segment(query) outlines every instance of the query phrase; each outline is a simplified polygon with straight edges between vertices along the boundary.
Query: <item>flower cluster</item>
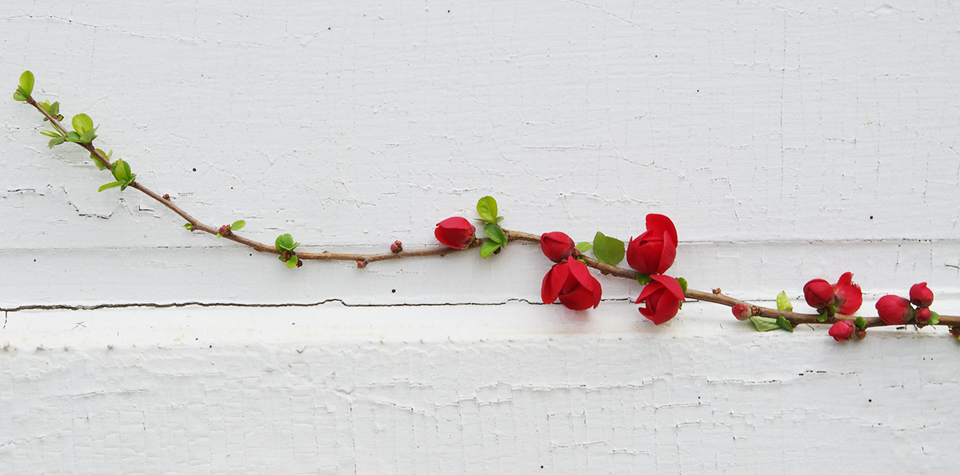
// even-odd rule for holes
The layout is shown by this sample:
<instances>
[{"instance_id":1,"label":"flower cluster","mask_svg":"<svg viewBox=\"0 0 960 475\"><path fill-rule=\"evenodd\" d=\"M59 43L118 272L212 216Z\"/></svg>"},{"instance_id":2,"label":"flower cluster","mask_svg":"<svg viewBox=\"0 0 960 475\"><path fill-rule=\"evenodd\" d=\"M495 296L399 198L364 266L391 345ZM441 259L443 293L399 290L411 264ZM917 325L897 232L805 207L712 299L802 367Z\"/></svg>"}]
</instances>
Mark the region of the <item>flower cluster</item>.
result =
<instances>
[{"instance_id":1,"label":"flower cluster","mask_svg":"<svg viewBox=\"0 0 960 475\"><path fill-rule=\"evenodd\" d=\"M640 313L658 325L670 320L675 316L685 300L683 287L677 279L663 274L673 265L676 256L678 237L674 224L667 216L656 214L648 214L646 218L647 231L635 238L631 239L626 251L628 265L639 273L649 277L650 281L642 290L636 303L644 302L644 306L639 308Z\"/></svg>"},{"instance_id":2,"label":"flower cluster","mask_svg":"<svg viewBox=\"0 0 960 475\"><path fill-rule=\"evenodd\" d=\"M852 283L852 273L848 272L842 275L836 284L831 284L823 279L815 279L810 281L804 286L803 291L806 302L812 307L817 309L823 320L836 314L851 315L857 311L862 304L862 293L859 285Z\"/></svg>"},{"instance_id":3,"label":"flower cluster","mask_svg":"<svg viewBox=\"0 0 960 475\"><path fill-rule=\"evenodd\" d=\"M889 325L900 325L905 324L913 320L919 325L936 324L940 316L928 308L933 302L933 294L925 282L912 285L909 294L910 300L894 295L887 295L878 300L876 307L879 316L883 322Z\"/></svg>"}]
</instances>

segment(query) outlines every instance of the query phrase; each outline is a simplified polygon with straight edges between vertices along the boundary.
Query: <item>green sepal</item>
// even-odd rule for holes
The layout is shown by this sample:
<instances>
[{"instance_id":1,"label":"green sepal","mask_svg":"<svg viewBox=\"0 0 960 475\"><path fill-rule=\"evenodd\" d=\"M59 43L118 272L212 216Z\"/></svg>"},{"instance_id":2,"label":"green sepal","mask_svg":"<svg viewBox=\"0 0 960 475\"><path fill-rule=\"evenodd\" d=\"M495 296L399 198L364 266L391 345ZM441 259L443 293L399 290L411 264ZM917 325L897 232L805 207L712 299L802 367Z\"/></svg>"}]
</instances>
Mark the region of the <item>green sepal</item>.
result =
<instances>
[{"instance_id":1,"label":"green sepal","mask_svg":"<svg viewBox=\"0 0 960 475\"><path fill-rule=\"evenodd\" d=\"M863 316L859 316L854 321L855 325L858 330L864 330L866 326L866 320Z\"/></svg>"},{"instance_id":2,"label":"green sepal","mask_svg":"<svg viewBox=\"0 0 960 475\"><path fill-rule=\"evenodd\" d=\"M507 239L501 227L497 224L489 223L484 227L484 231L490 239L500 245L505 246L507 242Z\"/></svg>"},{"instance_id":3,"label":"green sepal","mask_svg":"<svg viewBox=\"0 0 960 475\"><path fill-rule=\"evenodd\" d=\"M675 279L677 280L677 281L680 285L684 294L686 293L688 288L688 284L685 278L679 277Z\"/></svg>"},{"instance_id":4,"label":"green sepal","mask_svg":"<svg viewBox=\"0 0 960 475\"><path fill-rule=\"evenodd\" d=\"M784 317L781 316L777 318L776 323L780 328L784 330L792 333L794 331L791 323Z\"/></svg>"},{"instance_id":5,"label":"green sepal","mask_svg":"<svg viewBox=\"0 0 960 475\"><path fill-rule=\"evenodd\" d=\"M616 266L624 259L625 246L623 242L615 238L609 237L598 231L595 236L593 244L593 252L599 261Z\"/></svg>"},{"instance_id":6,"label":"green sepal","mask_svg":"<svg viewBox=\"0 0 960 475\"><path fill-rule=\"evenodd\" d=\"M245 226L245 221L243 220L238 220L231 224L231 231L235 231L241 229Z\"/></svg>"},{"instance_id":7,"label":"green sepal","mask_svg":"<svg viewBox=\"0 0 960 475\"><path fill-rule=\"evenodd\" d=\"M54 138L63 136L58 133L53 131L46 130L43 130L39 133L48 137L54 137Z\"/></svg>"},{"instance_id":8,"label":"green sepal","mask_svg":"<svg viewBox=\"0 0 960 475\"><path fill-rule=\"evenodd\" d=\"M502 245L492 240L488 240L483 242L480 249L480 255L484 258L488 257L499 249L500 249Z\"/></svg>"},{"instance_id":9,"label":"green sepal","mask_svg":"<svg viewBox=\"0 0 960 475\"><path fill-rule=\"evenodd\" d=\"M776 298L776 302L778 310L785 311L793 311L792 303L786 294L785 291L781 291Z\"/></svg>"},{"instance_id":10,"label":"green sepal","mask_svg":"<svg viewBox=\"0 0 960 475\"><path fill-rule=\"evenodd\" d=\"M67 133L66 137L66 141L75 142L79 142L80 140L80 134L79 134L75 132L71 131Z\"/></svg>"},{"instance_id":11,"label":"green sepal","mask_svg":"<svg viewBox=\"0 0 960 475\"><path fill-rule=\"evenodd\" d=\"M589 242L583 241L585 242L576 243L575 248L582 253L589 251L593 248L593 244Z\"/></svg>"},{"instance_id":12,"label":"green sepal","mask_svg":"<svg viewBox=\"0 0 960 475\"><path fill-rule=\"evenodd\" d=\"M58 137L56 138L52 138L48 143L48 147L52 149L55 146L64 143L65 139L64 137Z\"/></svg>"},{"instance_id":13,"label":"green sepal","mask_svg":"<svg viewBox=\"0 0 960 475\"><path fill-rule=\"evenodd\" d=\"M99 192L105 191L104 190L124 185L121 182L117 181L105 184L100 187L99 186L98 192Z\"/></svg>"},{"instance_id":14,"label":"green sepal","mask_svg":"<svg viewBox=\"0 0 960 475\"><path fill-rule=\"evenodd\" d=\"M498 209L496 201L492 196L485 196L478 201L477 207L477 211L481 219L489 223L496 224L498 221Z\"/></svg>"},{"instance_id":15,"label":"green sepal","mask_svg":"<svg viewBox=\"0 0 960 475\"><path fill-rule=\"evenodd\" d=\"M927 324L928 325L937 325L939 322L939 314L936 312L931 311L931 317Z\"/></svg>"},{"instance_id":16,"label":"green sepal","mask_svg":"<svg viewBox=\"0 0 960 475\"><path fill-rule=\"evenodd\" d=\"M188 230L191 231L194 229L192 224L190 223L185 223L183 227Z\"/></svg>"},{"instance_id":17,"label":"green sepal","mask_svg":"<svg viewBox=\"0 0 960 475\"><path fill-rule=\"evenodd\" d=\"M290 234L284 234L277 237L275 244L276 249L282 253L284 251L292 251L301 244L295 242Z\"/></svg>"},{"instance_id":18,"label":"green sepal","mask_svg":"<svg viewBox=\"0 0 960 475\"><path fill-rule=\"evenodd\" d=\"M35 79L33 73L28 70L22 73L19 79L19 86L18 91L22 91L23 96L31 96L34 87Z\"/></svg>"},{"instance_id":19,"label":"green sepal","mask_svg":"<svg viewBox=\"0 0 960 475\"><path fill-rule=\"evenodd\" d=\"M776 330L781 328L778 324L776 319L768 317L753 316L749 319L754 325L758 331L763 332L771 331Z\"/></svg>"},{"instance_id":20,"label":"green sepal","mask_svg":"<svg viewBox=\"0 0 960 475\"><path fill-rule=\"evenodd\" d=\"M651 275L646 274L638 273L637 278L638 283L642 284L640 285L645 285L649 284L652 280L650 276Z\"/></svg>"},{"instance_id":21,"label":"green sepal","mask_svg":"<svg viewBox=\"0 0 960 475\"><path fill-rule=\"evenodd\" d=\"M295 268L298 262L298 258L296 254L293 254L286 262L286 266L289 268Z\"/></svg>"},{"instance_id":22,"label":"green sepal","mask_svg":"<svg viewBox=\"0 0 960 475\"><path fill-rule=\"evenodd\" d=\"M824 323L829 317L829 312L830 311L826 310L824 312L820 313L817 317L818 322Z\"/></svg>"},{"instance_id":23,"label":"green sepal","mask_svg":"<svg viewBox=\"0 0 960 475\"><path fill-rule=\"evenodd\" d=\"M72 124L75 132L81 136L87 132L94 129L93 122L91 118L87 115L83 113L74 116L72 120Z\"/></svg>"}]
</instances>

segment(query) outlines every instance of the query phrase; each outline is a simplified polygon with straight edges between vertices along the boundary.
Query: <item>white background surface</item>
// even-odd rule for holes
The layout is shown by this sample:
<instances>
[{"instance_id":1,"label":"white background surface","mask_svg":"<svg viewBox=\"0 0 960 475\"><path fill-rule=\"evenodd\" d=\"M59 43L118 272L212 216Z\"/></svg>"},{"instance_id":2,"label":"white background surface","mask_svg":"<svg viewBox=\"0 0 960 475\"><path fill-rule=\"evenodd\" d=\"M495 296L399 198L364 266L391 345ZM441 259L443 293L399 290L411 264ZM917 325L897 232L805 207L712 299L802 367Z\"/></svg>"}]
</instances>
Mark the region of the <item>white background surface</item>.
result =
<instances>
[{"instance_id":1,"label":"white background surface","mask_svg":"<svg viewBox=\"0 0 960 475\"><path fill-rule=\"evenodd\" d=\"M36 98L61 101L65 116L86 111L100 127L98 146L130 162L140 181L211 225L246 219L245 235L266 243L288 231L309 250L382 252L397 238L409 249L433 246L433 224L453 214L471 218L478 197L496 195L506 228L538 233L559 230L586 241L598 230L623 239L640 234L647 212L668 214L678 227L682 245L672 275L749 300L771 299L783 289L796 301L806 280L853 271L868 300L859 314L871 315L875 298L925 280L936 293L935 311L960 313L960 246L957 241L960 23L950 3L919 2L910 5L698 2L416 2L149 4L103 1L80 6L6 2L0 13L0 78L12 93L22 69L37 74ZM47 150L38 113L12 99L0 102L0 306L5 310L0 342L0 471L15 473L165 473L470 472L563 473L910 471L942 472L951 467L958 432L956 342L930 329L879 332L860 343L837 344L821 329L759 335L736 323L726 308L690 302L672 323L654 328L628 301L640 288L600 276L606 302L580 314L538 303L540 279L550 266L534 246L514 246L485 262L474 254L373 264L362 271L347 263L309 263L296 271L226 241L190 234L173 214L133 190L95 192L107 179L76 146Z\"/></svg>"}]
</instances>

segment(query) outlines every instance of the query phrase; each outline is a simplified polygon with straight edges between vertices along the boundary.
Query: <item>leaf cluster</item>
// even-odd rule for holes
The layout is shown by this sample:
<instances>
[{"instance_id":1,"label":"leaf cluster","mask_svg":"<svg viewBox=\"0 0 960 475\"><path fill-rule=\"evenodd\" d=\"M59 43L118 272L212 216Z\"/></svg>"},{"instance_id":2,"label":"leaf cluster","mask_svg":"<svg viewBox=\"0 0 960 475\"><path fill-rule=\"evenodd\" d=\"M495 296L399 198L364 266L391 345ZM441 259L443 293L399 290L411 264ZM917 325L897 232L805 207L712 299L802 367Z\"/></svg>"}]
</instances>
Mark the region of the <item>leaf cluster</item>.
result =
<instances>
[{"instance_id":1,"label":"leaf cluster","mask_svg":"<svg viewBox=\"0 0 960 475\"><path fill-rule=\"evenodd\" d=\"M275 248L281 253L280 260L285 261L288 268L293 268L298 266L298 259L293 250L301 244L294 241L290 234L284 234L277 237L275 241Z\"/></svg>"},{"instance_id":2,"label":"leaf cluster","mask_svg":"<svg viewBox=\"0 0 960 475\"><path fill-rule=\"evenodd\" d=\"M118 158L111 166L111 172L116 181L102 185L98 190L99 192L119 186L123 190L135 180L136 175L132 173L129 164L125 161Z\"/></svg>"},{"instance_id":3,"label":"leaf cluster","mask_svg":"<svg viewBox=\"0 0 960 475\"><path fill-rule=\"evenodd\" d=\"M508 240L503 230L498 223L502 221L504 217L498 215L498 208L496 200L490 196L485 196L478 201L477 207L477 211L481 221L485 222L484 231L489 239L482 244L480 249L480 253L483 258L487 258L492 254L498 253L507 244Z\"/></svg>"}]
</instances>

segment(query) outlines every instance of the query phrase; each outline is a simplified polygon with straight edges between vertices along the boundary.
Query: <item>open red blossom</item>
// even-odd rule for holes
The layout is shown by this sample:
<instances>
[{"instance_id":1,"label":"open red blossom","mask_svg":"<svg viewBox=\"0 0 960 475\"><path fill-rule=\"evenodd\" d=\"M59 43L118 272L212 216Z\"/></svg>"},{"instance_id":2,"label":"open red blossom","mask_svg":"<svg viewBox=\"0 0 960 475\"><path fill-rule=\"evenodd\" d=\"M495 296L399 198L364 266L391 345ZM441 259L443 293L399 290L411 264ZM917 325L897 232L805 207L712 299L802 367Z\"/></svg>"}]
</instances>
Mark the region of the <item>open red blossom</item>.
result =
<instances>
[{"instance_id":1,"label":"open red blossom","mask_svg":"<svg viewBox=\"0 0 960 475\"><path fill-rule=\"evenodd\" d=\"M667 216L656 214L647 214L646 219L647 231L636 238L631 239L626 251L628 265L635 270L643 274L662 274L672 266L676 257L678 238L675 226Z\"/></svg>"},{"instance_id":2,"label":"open red blossom","mask_svg":"<svg viewBox=\"0 0 960 475\"><path fill-rule=\"evenodd\" d=\"M883 322L889 325L898 325L907 323L912 318L913 314L910 303L907 299L893 295L886 295L879 299L876 304L876 308L879 316Z\"/></svg>"},{"instance_id":3,"label":"open red blossom","mask_svg":"<svg viewBox=\"0 0 960 475\"><path fill-rule=\"evenodd\" d=\"M833 324L829 331L829 335L837 341L846 341L852 338L856 331L856 327L854 323L848 320L842 320Z\"/></svg>"},{"instance_id":4,"label":"open red blossom","mask_svg":"<svg viewBox=\"0 0 960 475\"><path fill-rule=\"evenodd\" d=\"M816 308L821 314L825 311L831 314L838 313L846 315L851 315L857 311L862 304L862 292L859 286L852 282L852 273L846 272L840 278L836 284L829 284L825 279L814 279L808 282L803 289L806 302L812 307Z\"/></svg>"},{"instance_id":5,"label":"open red blossom","mask_svg":"<svg viewBox=\"0 0 960 475\"><path fill-rule=\"evenodd\" d=\"M438 240L445 246L455 249L462 249L470 245L473 241L475 237L475 227L468 222L465 218L459 217L451 217L437 224L435 235Z\"/></svg>"},{"instance_id":6,"label":"open red blossom","mask_svg":"<svg viewBox=\"0 0 960 475\"><path fill-rule=\"evenodd\" d=\"M640 313L657 325L661 324L673 318L679 310L681 302L685 300L680 283L672 277L664 275L651 275L651 282L644 287L635 303L643 302L645 306L639 308Z\"/></svg>"},{"instance_id":7,"label":"open red blossom","mask_svg":"<svg viewBox=\"0 0 960 475\"><path fill-rule=\"evenodd\" d=\"M857 311L861 306L863 301L861 288L856 284L852 282L852 272L845 272L834 286L835 291L838 296L839 307L838 312L844 315L851 315Z\"/></svg>"},{"instance_id":8,"label":"open red blossom","mask_svg":"<svg viewBox=\"0 0 960 475\"><path fill-rule=\"evenodd\" d=\"M560 262L571 256L575 247L575 243L569 236L562 232L550 232L542 235L540 239L540 244L542 251L546 257L555 262Z\"/></svg>"},{"instance_id":9,"label":"open red blossom","mask_svg":"<svg viewBox=\"0 0 960 475\"><path fill-rule=\"evenodd\" d=\"M920 308L924 308L929 307L932 303L934 298L933 293L927 286L926 282L919 283L912 286L909 294L911 303Z\"/></svg>"},{"instance_id":10,"label":"open red blossom","mask_svg":"<svg viewBox=\"0 0 960 475\"><path fill-rule=\"evenodd\" d=\"M598 280L591 275L586 265L569 256L566 261L561 262L553 266L543 279L541 294L543 303L548 304L555 302L558 298L563 305L573 310L585 310L591 307L596 308L601 300L601 286Z\"/></svg>"}]
</instances>

